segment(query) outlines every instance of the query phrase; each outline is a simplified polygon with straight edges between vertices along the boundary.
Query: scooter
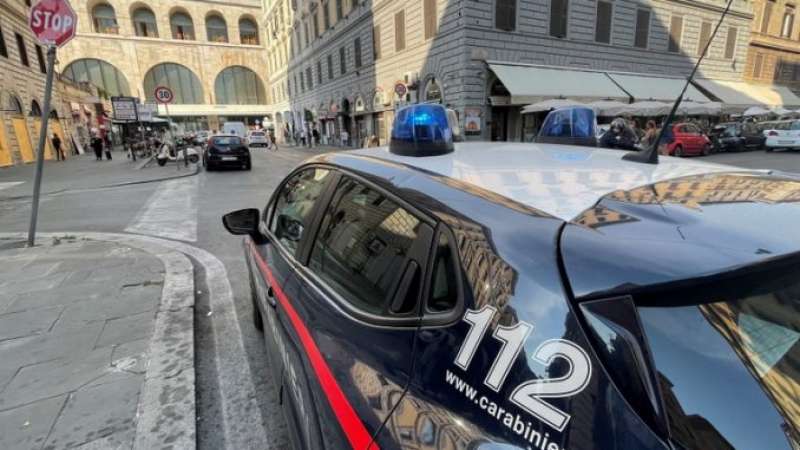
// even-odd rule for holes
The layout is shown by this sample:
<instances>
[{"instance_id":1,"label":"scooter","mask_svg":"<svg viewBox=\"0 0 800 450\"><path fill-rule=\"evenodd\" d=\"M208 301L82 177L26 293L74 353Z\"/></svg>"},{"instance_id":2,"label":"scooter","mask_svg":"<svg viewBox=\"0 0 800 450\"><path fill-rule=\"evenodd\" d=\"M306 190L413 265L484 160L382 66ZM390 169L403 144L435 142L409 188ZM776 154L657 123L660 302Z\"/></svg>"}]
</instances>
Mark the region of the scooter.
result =
<instances>
[{"instance_id":1,"label":"scooter","mask_svg":"<svg viewBox=\"0 0 800 450\"><path fill-rule=\"evenodd\" d=\"M163 143L160 147L156 157L157 162L159 166L165 166L168 161L184 161L184 158L193 164L199 162L200 156L196 149L182 141L178 141L177 150L167 143Z\"/></svg>"}]
</instances>

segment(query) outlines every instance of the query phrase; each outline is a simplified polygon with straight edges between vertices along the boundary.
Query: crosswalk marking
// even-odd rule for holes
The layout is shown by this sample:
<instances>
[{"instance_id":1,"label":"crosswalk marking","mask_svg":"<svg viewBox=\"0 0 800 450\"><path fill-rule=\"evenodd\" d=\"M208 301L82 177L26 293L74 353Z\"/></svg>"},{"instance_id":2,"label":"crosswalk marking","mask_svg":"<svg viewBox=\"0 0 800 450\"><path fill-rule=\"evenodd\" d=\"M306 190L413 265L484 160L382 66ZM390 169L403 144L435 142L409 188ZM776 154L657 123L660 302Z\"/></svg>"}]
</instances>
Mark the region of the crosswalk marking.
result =
<instances>
[{"instance_id":1,"label":"crosswalk marking","mask_svg":"<svg viewBox=\"0 0 800 450\"><path fill-rule=\"evenodd\" d=\"M16 181L12 182L0 182L0 190L7 189L24 183L24 181Z\"/></svg>"},{"instance_id":2,"label":"crosswalk marking","mask_svg":"<svg viewBox=\"0 0 800 450\"><path fill-rule=\"evenodd\" d=\"M128 232L184 241L197 242L197 207L198 177L194 176L185 178L160 182L157 189L142 207L132 221L124 231Z\"/></svg>"}]
</instances>

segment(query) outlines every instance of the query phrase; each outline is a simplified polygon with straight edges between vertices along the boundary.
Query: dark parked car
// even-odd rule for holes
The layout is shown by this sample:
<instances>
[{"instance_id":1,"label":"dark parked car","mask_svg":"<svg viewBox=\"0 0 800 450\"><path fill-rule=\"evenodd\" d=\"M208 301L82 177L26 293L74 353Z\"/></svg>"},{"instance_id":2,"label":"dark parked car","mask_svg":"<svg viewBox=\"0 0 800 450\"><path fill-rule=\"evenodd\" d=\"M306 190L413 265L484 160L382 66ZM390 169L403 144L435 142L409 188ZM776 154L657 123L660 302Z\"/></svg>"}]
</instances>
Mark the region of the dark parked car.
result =
<instances>
[{"instance_id":1,"label":"dark parked car","mask_svg":"<svg viewBox=\"0 0 800 450\"><path fill-rule=\"evenodd\" d=\"M242 235L256 328L264 330L270 378L276 385L295 449L353 449L704 450L788 450L800 448L799 382L800 378L800 179L670 158L648 165L621 159L632 153L566 145L474 142L452 144L440 105L419 105L397 111L391 146L318 156L299 166L279 185L263 210L247 209L228 213L222 220L230 233Z\"/></svg>"},{"instance_id":2,"label":"dark parked car","mask_svg":"<svg viewBox=\"0 0 800 450\"><path fill-rule=\"evenodd\" d=\"M713 128L710 134L710 138L714 146L715 151L743 151L753 149L761 149L764 145L766 138L763 133L759 130L757 125L753 123L747 123L731 122L729 123L720 123Z\"/></svg>"},{"instance_id":3,"label":"dark parked car","mask_svg":"<svg viewBox=\"0 0 800 450\"><path fill-rule=\"evenodd\" d=\"M208 143L203 155L203 165L209 170L223 167L240 168L247 170L251 170L251 155L249 149L244 140L240 137L232 135L216 135L209 138Z\"/></svg>"}]
</instances>

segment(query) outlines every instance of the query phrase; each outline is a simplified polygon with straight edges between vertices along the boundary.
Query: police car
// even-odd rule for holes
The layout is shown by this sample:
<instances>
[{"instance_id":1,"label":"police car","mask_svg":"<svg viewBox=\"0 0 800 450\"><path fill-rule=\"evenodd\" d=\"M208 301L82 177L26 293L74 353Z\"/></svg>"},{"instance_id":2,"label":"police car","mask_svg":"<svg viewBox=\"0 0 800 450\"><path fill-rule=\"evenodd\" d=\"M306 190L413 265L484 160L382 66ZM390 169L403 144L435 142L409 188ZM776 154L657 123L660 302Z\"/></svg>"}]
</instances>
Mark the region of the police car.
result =
<instances>
[{"instance_id":1,"label":"police car","mask_svg":"<svg viewBox=\"0 0 800 450\"><path fill-rule=\"evenodd\" d=\"M222 220L229 231L243 236L251 283L255 327L265 331L272 379L280 386L280 402L297 448L480 449L580 450L597 449L800 449L800 179L788 175L731 168L664 157L656 164L629 161L626 152L562 145L526 143L454 143L444 108L423 104L398 111L389 147L317 156L291 172L263 210L249 209L230 213Z\"/></svg>"}]
</instances>

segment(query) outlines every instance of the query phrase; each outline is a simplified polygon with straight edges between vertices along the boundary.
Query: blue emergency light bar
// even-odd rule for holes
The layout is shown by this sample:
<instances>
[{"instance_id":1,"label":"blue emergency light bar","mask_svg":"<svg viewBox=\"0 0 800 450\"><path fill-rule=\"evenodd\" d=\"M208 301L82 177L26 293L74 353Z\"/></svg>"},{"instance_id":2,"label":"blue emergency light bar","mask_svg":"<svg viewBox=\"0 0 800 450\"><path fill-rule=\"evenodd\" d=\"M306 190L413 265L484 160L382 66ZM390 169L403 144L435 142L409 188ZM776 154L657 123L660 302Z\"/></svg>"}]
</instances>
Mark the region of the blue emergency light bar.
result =
<instances>
[{"instance_id":1,"label":"blue emergency light bar","mask_svg":"<svg viewBox=\"0 0 800 450\"><path fill-rule=\"evenodd\" d=\"M449 153L453 151L453 134L447 118L447 111L442 105L434 104L420 104L406 107L399 110L396 115L391 135L389 150L392 153L404 156L435 156Z\"/></svg>"}]
</instances>

